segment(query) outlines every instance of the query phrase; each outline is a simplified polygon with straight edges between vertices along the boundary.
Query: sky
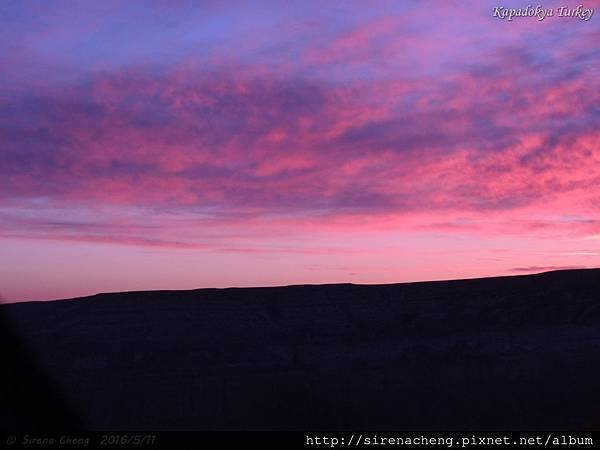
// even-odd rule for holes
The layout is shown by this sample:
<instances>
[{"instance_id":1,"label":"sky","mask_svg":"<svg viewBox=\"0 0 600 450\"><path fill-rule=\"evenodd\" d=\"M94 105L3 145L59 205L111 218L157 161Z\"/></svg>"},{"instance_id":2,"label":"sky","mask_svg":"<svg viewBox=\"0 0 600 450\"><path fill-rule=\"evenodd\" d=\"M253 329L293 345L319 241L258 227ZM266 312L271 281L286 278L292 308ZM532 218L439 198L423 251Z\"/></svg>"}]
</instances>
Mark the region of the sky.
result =
<instances>
[{"instance_id":1,"label":"sky","mask_svg":"<svg viewBox=\"0 0 600 450\"><path fill-rule=\"evenodd\" d=\"M384 283L524 274L560 268L600 267L600 2L543 1L543 9L582 5L596 12L588 21L577 17L494 17L494 7L523 8L532 3L513 1L276 1L7 1L0 2L0 293L3 301L46 300L113 291L318 283Z\"/></svg>"}]
</instances>

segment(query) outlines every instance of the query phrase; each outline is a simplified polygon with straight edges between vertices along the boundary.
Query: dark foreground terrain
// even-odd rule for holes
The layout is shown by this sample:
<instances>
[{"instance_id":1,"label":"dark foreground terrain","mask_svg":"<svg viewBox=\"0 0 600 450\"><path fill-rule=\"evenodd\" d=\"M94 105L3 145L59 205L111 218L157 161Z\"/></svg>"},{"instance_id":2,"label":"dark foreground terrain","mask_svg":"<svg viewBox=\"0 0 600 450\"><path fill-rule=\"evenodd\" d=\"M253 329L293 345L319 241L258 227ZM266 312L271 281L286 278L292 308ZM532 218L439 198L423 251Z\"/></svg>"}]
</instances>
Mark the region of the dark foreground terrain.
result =
<instances>
[{"instance_id":1,"label":"dark foreground terrain","mask_svg":"<svg viewBox=\"0 0 600 450\"><path fill-rule=\"evenodd\" d=\"M167 429L300 429L355 430L598 429L600 424L600 269L553 272L529 276L387 285L334 285L117 293L63 301L25 303L0 306L1 345L0 428L61 428L162 430Z\"/></svg>"}]
</instances>

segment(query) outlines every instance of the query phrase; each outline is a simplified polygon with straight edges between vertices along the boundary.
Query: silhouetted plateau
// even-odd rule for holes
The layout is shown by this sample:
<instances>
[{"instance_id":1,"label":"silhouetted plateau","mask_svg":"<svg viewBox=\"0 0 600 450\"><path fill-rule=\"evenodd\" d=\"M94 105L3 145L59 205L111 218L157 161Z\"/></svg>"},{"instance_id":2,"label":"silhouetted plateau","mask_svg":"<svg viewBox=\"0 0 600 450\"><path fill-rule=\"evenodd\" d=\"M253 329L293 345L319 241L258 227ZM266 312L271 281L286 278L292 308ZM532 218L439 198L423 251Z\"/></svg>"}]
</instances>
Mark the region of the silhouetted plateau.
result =
<instances>
[{"instance_id":1,"label":"silhouetted plateau","mask_svg":"<svg viewBox=\"0 0 600 450\"><path fill-rule=\"evenodd\" d=\"M600 424L600 269L559 271L526 276L384 285L311 285L265 288L242 288L116 293L62 301L17 303L0 306L2 324L2 366L0 424L5 430L56 428L139 430L281 430L285 429L372 430L590 429Z\"/></svg>"}]
</instances>

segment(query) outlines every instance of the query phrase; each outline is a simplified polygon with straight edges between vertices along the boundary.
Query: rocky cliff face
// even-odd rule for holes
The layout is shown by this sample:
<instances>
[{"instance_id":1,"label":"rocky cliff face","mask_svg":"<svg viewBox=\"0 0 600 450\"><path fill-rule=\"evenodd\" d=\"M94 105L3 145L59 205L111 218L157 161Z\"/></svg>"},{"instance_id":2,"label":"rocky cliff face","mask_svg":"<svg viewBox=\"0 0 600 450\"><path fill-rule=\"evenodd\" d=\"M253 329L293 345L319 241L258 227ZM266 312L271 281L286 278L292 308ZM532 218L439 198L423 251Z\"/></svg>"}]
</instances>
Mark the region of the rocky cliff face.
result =
<instances>
[{"instance_id":1,"label":"rocky cliff face","mask_svg":"<svg viewBox=\"0 0 600 450\"><path fill-rule=\"evenodd\" d=\"M528 276L387 285L334 285L117 293L63 301L25 303L0 306L4 360L0 427L16 428L157 429L251 429L402 430L587 429L600 423L600 270L574 270Z\"/></svg>"}]
</instances>

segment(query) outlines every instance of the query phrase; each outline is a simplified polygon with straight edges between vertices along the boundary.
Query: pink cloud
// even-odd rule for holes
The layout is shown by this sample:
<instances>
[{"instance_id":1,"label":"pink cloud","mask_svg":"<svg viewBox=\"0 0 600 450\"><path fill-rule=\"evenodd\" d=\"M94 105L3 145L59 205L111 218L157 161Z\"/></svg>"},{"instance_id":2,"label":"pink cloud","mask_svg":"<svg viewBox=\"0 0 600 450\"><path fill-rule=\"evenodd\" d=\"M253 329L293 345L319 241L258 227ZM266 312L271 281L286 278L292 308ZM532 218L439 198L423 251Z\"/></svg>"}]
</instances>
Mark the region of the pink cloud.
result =
<instances>
[{"instance_id":1,"label":"pink cloud","mask_svg":"<svg viewBox=\"0 0 600 450\"><path fill-rule=\"evenodd\" d=\"M368 266L371 274L390 266L396 257L419 261L418 275L437 276L453 262L432 257L437 242L472 274L479 273L475 248L465 255L454 246L463 239L474 247L496 239L498 247L513 247L511 261L484 266L508 272L515 267L587 266L597 250L591 237L599 234L600 172L599 94L592 42L598 34L593 27L554 22L537 23L517 21L509 25L493 19L486 3L470 2L466 6L410 7L356 16L289 17L280 12L246 23L236 15L236 30L211 30L220 37L198 44L204 29L171 35L167 28L153 31L154 16L141 15L139 36L190 37L163 62L147 57L143 44L123 42L123 54L106 56L102 40L94 42L102 57L88 59L72 36L103 37L117 11L110 8L66 31L50 23L17 43L9 56L0 56L0 68L19 68L21 76L11 76L0 90L4 105L0 121L0 238L131 247L214 255L293 255L300 267L343 267L354 273L361 270L360 263L306 261L310 256L368 258L369 251L386 261ZM163 10L177 31L187 23L176 6ZM522 246L538 256L547 251L565 261L528 260L520 253ZM31 79L40 64L48 69L48 79ZM497 256L488 248L481 253L490 262ZM218 18L220 9L214 4L207 12ZM66 17L85 15L85 11L65 12ZM411 247L411 240L419 241L421 248ZM62 61L71 52L79 57Z\"/></svg>"}]
</instances>

